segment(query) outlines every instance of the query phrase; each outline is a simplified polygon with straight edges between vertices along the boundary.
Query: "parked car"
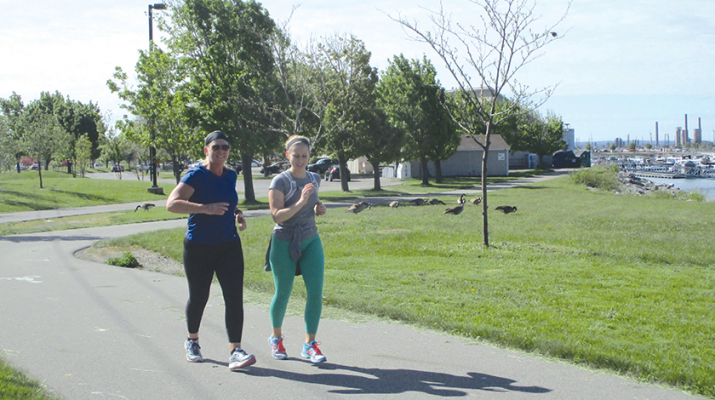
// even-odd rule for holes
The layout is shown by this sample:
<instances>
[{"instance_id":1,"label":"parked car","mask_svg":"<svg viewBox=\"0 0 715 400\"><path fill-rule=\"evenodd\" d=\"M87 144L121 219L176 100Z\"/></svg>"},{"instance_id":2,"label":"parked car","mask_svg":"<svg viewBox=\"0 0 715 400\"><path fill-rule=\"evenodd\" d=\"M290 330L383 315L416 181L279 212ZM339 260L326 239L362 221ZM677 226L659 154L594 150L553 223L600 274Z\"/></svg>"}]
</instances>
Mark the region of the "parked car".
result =
<instances>
[{"instance_id":1,"label":"parked car","mask_svg":"<svg viewBox=\"0 0 715 400\"><path fill-rule=\"evenodd\" d=\"M242 170L242 162L239 161L235 163L230 163L230 166L233 167L237 174L240 174Z\"/></svg>"},{"instance_id":2,"label":"parked car","mask_svg":"<svg viewBox=\"0 0 715 400\"><path fill-rule=\"evenodd\" d=\"M118 165L113 165L112 170L112 172L124 172L124 166L120 164Z\"/></svg>"},{"instance_id":3,"label":"parked car","mask_svg":"<svg viewBox=\"0 0 715 400\"><path fill-rule=\"evenodd\" d=\"M308 171L320 174L320 175L324 175L333 165L330 159L323 158L316 161L316 163L308 165L307 168Z\"/></svg>"},{"instance_id":4,"label":"parked car","mask_svg":"<svg viewBox=\"0 0 715 400\"><path fill-rule=\"evenodd\" d=\"M283 168L282 169L283 163L281 162L277 162L272 164L267 167L261 167L260 172L260 173L264 174L266 169L267 171L268 169L268 174L277 174L281 172Z\"/></svg>"},{"instance_id":5,"label":"parked car","mask_svg":"<svg viewBox=\"0 0 715 400\"><path fill-rule=\"evenodd\" d=\"M260 167L264 164L259 160L253 160L251 164L252 167Z\"/></svg>"},{"instance_id":6,"label":"parked car","mask_svg":"<svg viewBox=\"0 0 715 400\"><path fill-rule=\"evenodd\" d=\"M99 162L98 162L94 164L94 167L103 167L104 165L103 163Z\"/></svg>"},{"instance_id":7,"label":"parked car","mask_svg":"<svg viewBox=\"0 0 715 400\"><path fill-rule=\"evenodd\" d=\"M39 169L39 165L37 164L33 164L30 169L33 170L37 170Z\"/></svg>"},{"instance_id":8,"label":"parked car","mask_svg":"<svg viewBox=\"0 0 715 400\"><path fill-rule=\"evenodd\" d=\"M339 165L334 165L326 175L326 180L328 180L332 182L334 179L341 179L340 174L340 169ZM347 174L347 180L351 182L351 175L350 170L346 168Z\"/></svg>"}]
</instances>

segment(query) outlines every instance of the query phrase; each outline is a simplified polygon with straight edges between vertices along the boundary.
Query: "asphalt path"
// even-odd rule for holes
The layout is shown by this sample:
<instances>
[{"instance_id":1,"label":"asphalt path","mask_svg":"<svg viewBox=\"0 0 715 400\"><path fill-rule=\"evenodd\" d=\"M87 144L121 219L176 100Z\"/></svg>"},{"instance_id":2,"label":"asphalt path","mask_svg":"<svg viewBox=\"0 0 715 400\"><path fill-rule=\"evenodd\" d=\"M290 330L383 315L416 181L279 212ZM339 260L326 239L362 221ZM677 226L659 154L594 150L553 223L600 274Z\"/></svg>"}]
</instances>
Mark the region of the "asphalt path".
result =
<instances>
[{"instance_id":1,"label":"asphalt path","mask_svg":"<svg viewBox=\"0 0 715 400\"><path fill-rule=\"evenodd\" d=\"M4 357L13 365L45 384L51 391L65 399L227 399L231 398L300 399L371 398L421 399L472 396L484 399L699 399L676 389L665 388L489 345L395 323L375 322L359 323L322 319L318 336L329 362L315 367L299 357L304 327L302 318L287 316L283 327L289 361L272 360L267 340L271 328L267 305L246 305L243 347L257 356L257 363L243 371L231 373L227 369L228 350L223 318L224 309L219 287L214 285L200 331L202 351L206 361L200 364L186 363L183 346L186 330L183 311L188 291L184 278L93 263L75 258L73 253L102 239L186 225L184 220L148 223L0 237L2 260L0 271L0 348Z\"/></svg>"}]
</instances>

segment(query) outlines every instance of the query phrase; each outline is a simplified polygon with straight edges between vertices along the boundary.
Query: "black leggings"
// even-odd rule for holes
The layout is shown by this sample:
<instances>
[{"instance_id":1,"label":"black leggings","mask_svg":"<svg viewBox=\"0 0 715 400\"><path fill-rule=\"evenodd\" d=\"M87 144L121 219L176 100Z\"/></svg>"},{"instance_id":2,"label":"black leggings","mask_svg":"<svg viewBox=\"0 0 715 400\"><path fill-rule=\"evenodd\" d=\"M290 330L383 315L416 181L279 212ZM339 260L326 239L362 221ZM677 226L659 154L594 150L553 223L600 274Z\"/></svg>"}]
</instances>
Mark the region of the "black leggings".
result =
<instances>
[{"instance_id":1,"label":"black leggings","mask_svg":"<svg viewBox=\"0 0 715 400\"><path fill-rule=\"evenodd\" d=\"M209 298L211 283L215 272L222 289L225 306L225 324L230 343L241 343L244 318L243 299L244 263L240 238L231 242L215 245L195 243L183 238L184 250L183 255L185 272L188 281L189 297L186 306L186 317L188 330L190 334L198 333L204 309Z\"/></svg>"}]
</instances>

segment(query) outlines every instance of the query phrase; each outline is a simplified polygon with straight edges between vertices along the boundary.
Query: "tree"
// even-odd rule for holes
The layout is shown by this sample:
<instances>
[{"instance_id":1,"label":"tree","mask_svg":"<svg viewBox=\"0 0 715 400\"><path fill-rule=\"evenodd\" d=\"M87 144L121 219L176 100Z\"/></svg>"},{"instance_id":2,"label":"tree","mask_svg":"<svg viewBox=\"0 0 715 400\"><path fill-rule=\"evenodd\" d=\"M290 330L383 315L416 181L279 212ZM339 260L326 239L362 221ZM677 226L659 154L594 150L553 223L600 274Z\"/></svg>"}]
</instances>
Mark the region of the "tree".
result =
<instances>
[{"instance_id":1,"label":"tree","mask_svg":"<svg viewBox=\"0 0 715 400\"><path fill-rule=\"evenodd\" d=\"M537 154L540 167L548 167L543 165L543 159L545 155L550 155L559 150L565 148L567 144L563 139L563 124L561 117L557 116L552 112L548 112L545 118L539 112L534 110L526 114L521 115L518 119L518 128L519 134L522 138L518 149Z\"/></svg>"},{"instance_id":2,"label":"tree","mask_svg":"<svg viewBox=\"0 0 715 400\"><path fill-rule=\"evenodd\" d=\"M20 173L20 158L25 155L20 144L20 140L23 130L23 124L22 117L25 106L22 101L21 96L13 92L11 96L7 99L0 99L0 108L2 111L7 129L2 141L3 152L12 156L15 162L17 172Z\"/></svg>"},{"instance_id":3,"label":"tree","mask_svg":"<svg viewBox=\"0 0 715 400\"><path fill-rule=\"evenodd\" d=\"M649 150L651 150L653 146L652 145L651 143L646 143L644 147Z\"/></svg>"},{"instance_id":4,"label":"tree","mask_svg":"<svg viewBox=\"0 0 715 400\"><path fill-rule=\"evenodd\" d=\"M358 147L357 151L365 155L368 161L373 166L373 171L374 183L373 190L381 190L380 179L380 165L400 160L402 157L402 149L404 145L404 131L391 124L387 115L380 107L372 107L364 111L369 112L367 128L360 131L362 135L358 139Z\"/></svg>"},{"instance_id":5,"label":"tree","mask_svg":"<svg viewBox=\"0 0 715 400\"><path fill-rule=\"evenodd\" d=\"M273 56L269 42L275 29L275 23L261 5L252 0L187 0L182 3L170 1L172 26L165 26L171 35L169 42L170 47L188 66L190 88L195 104L194 111L206 130L219 129L227 135L232 146L239 151L243 165L249 166L255 155L265 147L266 132L272 131L271 123L276 119L270 113L276 111L272 104L278 86L275 80ZM245 203L256 202L251 173L244 173Z\"/></svg>"},{"instance_id":6,"label":"tree","mask_svg":"<svg viewBox=\"0 0 715 400\"><path fill-rule=\"evenodd\" d=\"M636 141L634 141L629 144L629 150L634 151L636 150L637 146L635 142Z\"/></svg>"},{"instance_id":7,"label":"tree","mask_svg":"<svg viewBox=\"0 0 715 400\"><path fill-rule=\"evenodd\" d=\"M348 159L360 156L358 138L364 135L369 125L369 115L366 111L371 107L375 100L375 87L378 81L377 72L369 63L371 54L366 50L363 42L353 36L336 35L323 37L321 42L309 51L308 60L312 71L310 88L312 100L326 131L326 136L318 145L329 153L337 156L341 171L346 171ZM347 174L340 173L342 191L349 191Z\"/></svg>"},{"instance_id":8,"label":"tree","mask_svg":"<svg viewBox=\"0 0 715 400\"><path fill-rule=\"evenodd\" d=\"M611 151L615 151L616 150L616 146L615 143L611 143L609 147L609 148Z\"/></svg>"},{"instance_id":9,"label":"tree","mask_svg":"<svg viewBox=\"0 0 715 400\"><path fill-rule=\"evenodd\" d=\"M589 151L593 148L592 147L590 143L586 143L586 145L584 147L585 150Z\"/></svg>"},{"instance_id":10,"label":"tree","mask_svg":"<svg viewBox=\"0 0 715 400\"><path fill-rule=\"evenodd\" d=\"M190 113L186 106L191 100L185 81L187 77L185 69L171 54L155 47L150 51L140 51L140 56L136 66L138 85L136 89L130 88L127 83L127 74L117 67L114 76L116 81L108 80L107 84L112 92L117 93L120 98L128 103L121 106L140 119L131 120L126 114L119 125L128 140L166 152L172 162L175 181L179 184L184 159L191 148L200 147L201 137L196 128L196 124L191 122Z\"/></svg>"},{"instance_id":11,"label":"tree","mask_svg":"<svg viewBox=\"0 0 715 400\"><path fill-rule=\"evenodd\" d=\"M555 27L565 16L555 24L533 33L531 27L537 20L533 12L535 6L527 4L528 0L475 0L471 2L483 10L481 27L452 24L451 18L443 8L430 14L435 31L418 30L416 22L412 23L404 18L393 19L411 32L416 40L426 43L437 53L457 83L457 89L476 112L459 116L452 112L452 117L462 130L474 140L483 150L481 183L482 187L483 239L485 246L489 246L488 233L487 169L491 135L494 127L511 117L512 113L497 110L499 104L508 93L513 106L516 110L530 102L532 97L542 94L548 97L552 89L546 88L533 90L517 81L516 76L521 69L536 57L541 49L556 38ZM477 135L484 133L483 139L478 139ZM453 45L451 41L456 41L457 45Z\"/></svg>"},{"instance_id":12,"label":"tree","mask_svg":"<svg viewBox=\"0 0 715 400\"><path fill-rule=\"evenodd\" d=\"M46 113L36 113L33 115L29 113L25 115L26 123L22 139L22 145L27 154L38 160L39 185L41 189L43 188L42 175L42 169L39 164L42 160L46 160L55 149L56 141L64 141L63 135L66 135L58 125L54 115Z\"/></svg>"},{"instance_id":13,"label":"tree","mask_svg":"<svg viewBox=\"0 0 715 400\"><path fill-rule=\"evenodd\" d=\"M449 114L442 105L444 101L444 92L436 78L436 69L426 57L421 60L407 60L403 55L395 56L382 76L377 88L379 105L385 111L393 125L400 128L405 133L404 158L420 161L422 174L422 185L429 185L428 159L434 161L437 174L437 182L441 181L441 170L439 161L453 155L461 141L456 127Z\"/></svg>"}]
</instances>

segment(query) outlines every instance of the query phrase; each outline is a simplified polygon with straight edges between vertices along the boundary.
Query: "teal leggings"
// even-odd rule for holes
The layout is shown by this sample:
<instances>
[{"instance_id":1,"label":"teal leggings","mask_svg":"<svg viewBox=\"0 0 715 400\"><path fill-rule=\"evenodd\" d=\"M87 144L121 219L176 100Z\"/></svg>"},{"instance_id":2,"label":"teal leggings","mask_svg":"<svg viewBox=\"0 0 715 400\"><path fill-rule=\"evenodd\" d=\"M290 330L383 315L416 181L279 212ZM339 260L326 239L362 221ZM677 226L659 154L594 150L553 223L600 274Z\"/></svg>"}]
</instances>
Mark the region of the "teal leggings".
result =
<instances>
[{"instance_id":1,"label":"teal leggings","mask_svg":"<svg viewBox=\"0 0 715 400\"><path fill-rule=\"evenodd\" d=\"M301 271L306 288L307 296L304 319L307 333L316 334L322 310L322 295L324 275L324 253L319 234L307 239L301 241L301 247L302 255L300 261ZM275 294L271 302L270 311L272 326L277 328L282 327L284 317L293 286L297 261L290 259L289 248L290 242L273 238L270 251L270 262L274 280Z\"/></svg>"}]
</instances>

